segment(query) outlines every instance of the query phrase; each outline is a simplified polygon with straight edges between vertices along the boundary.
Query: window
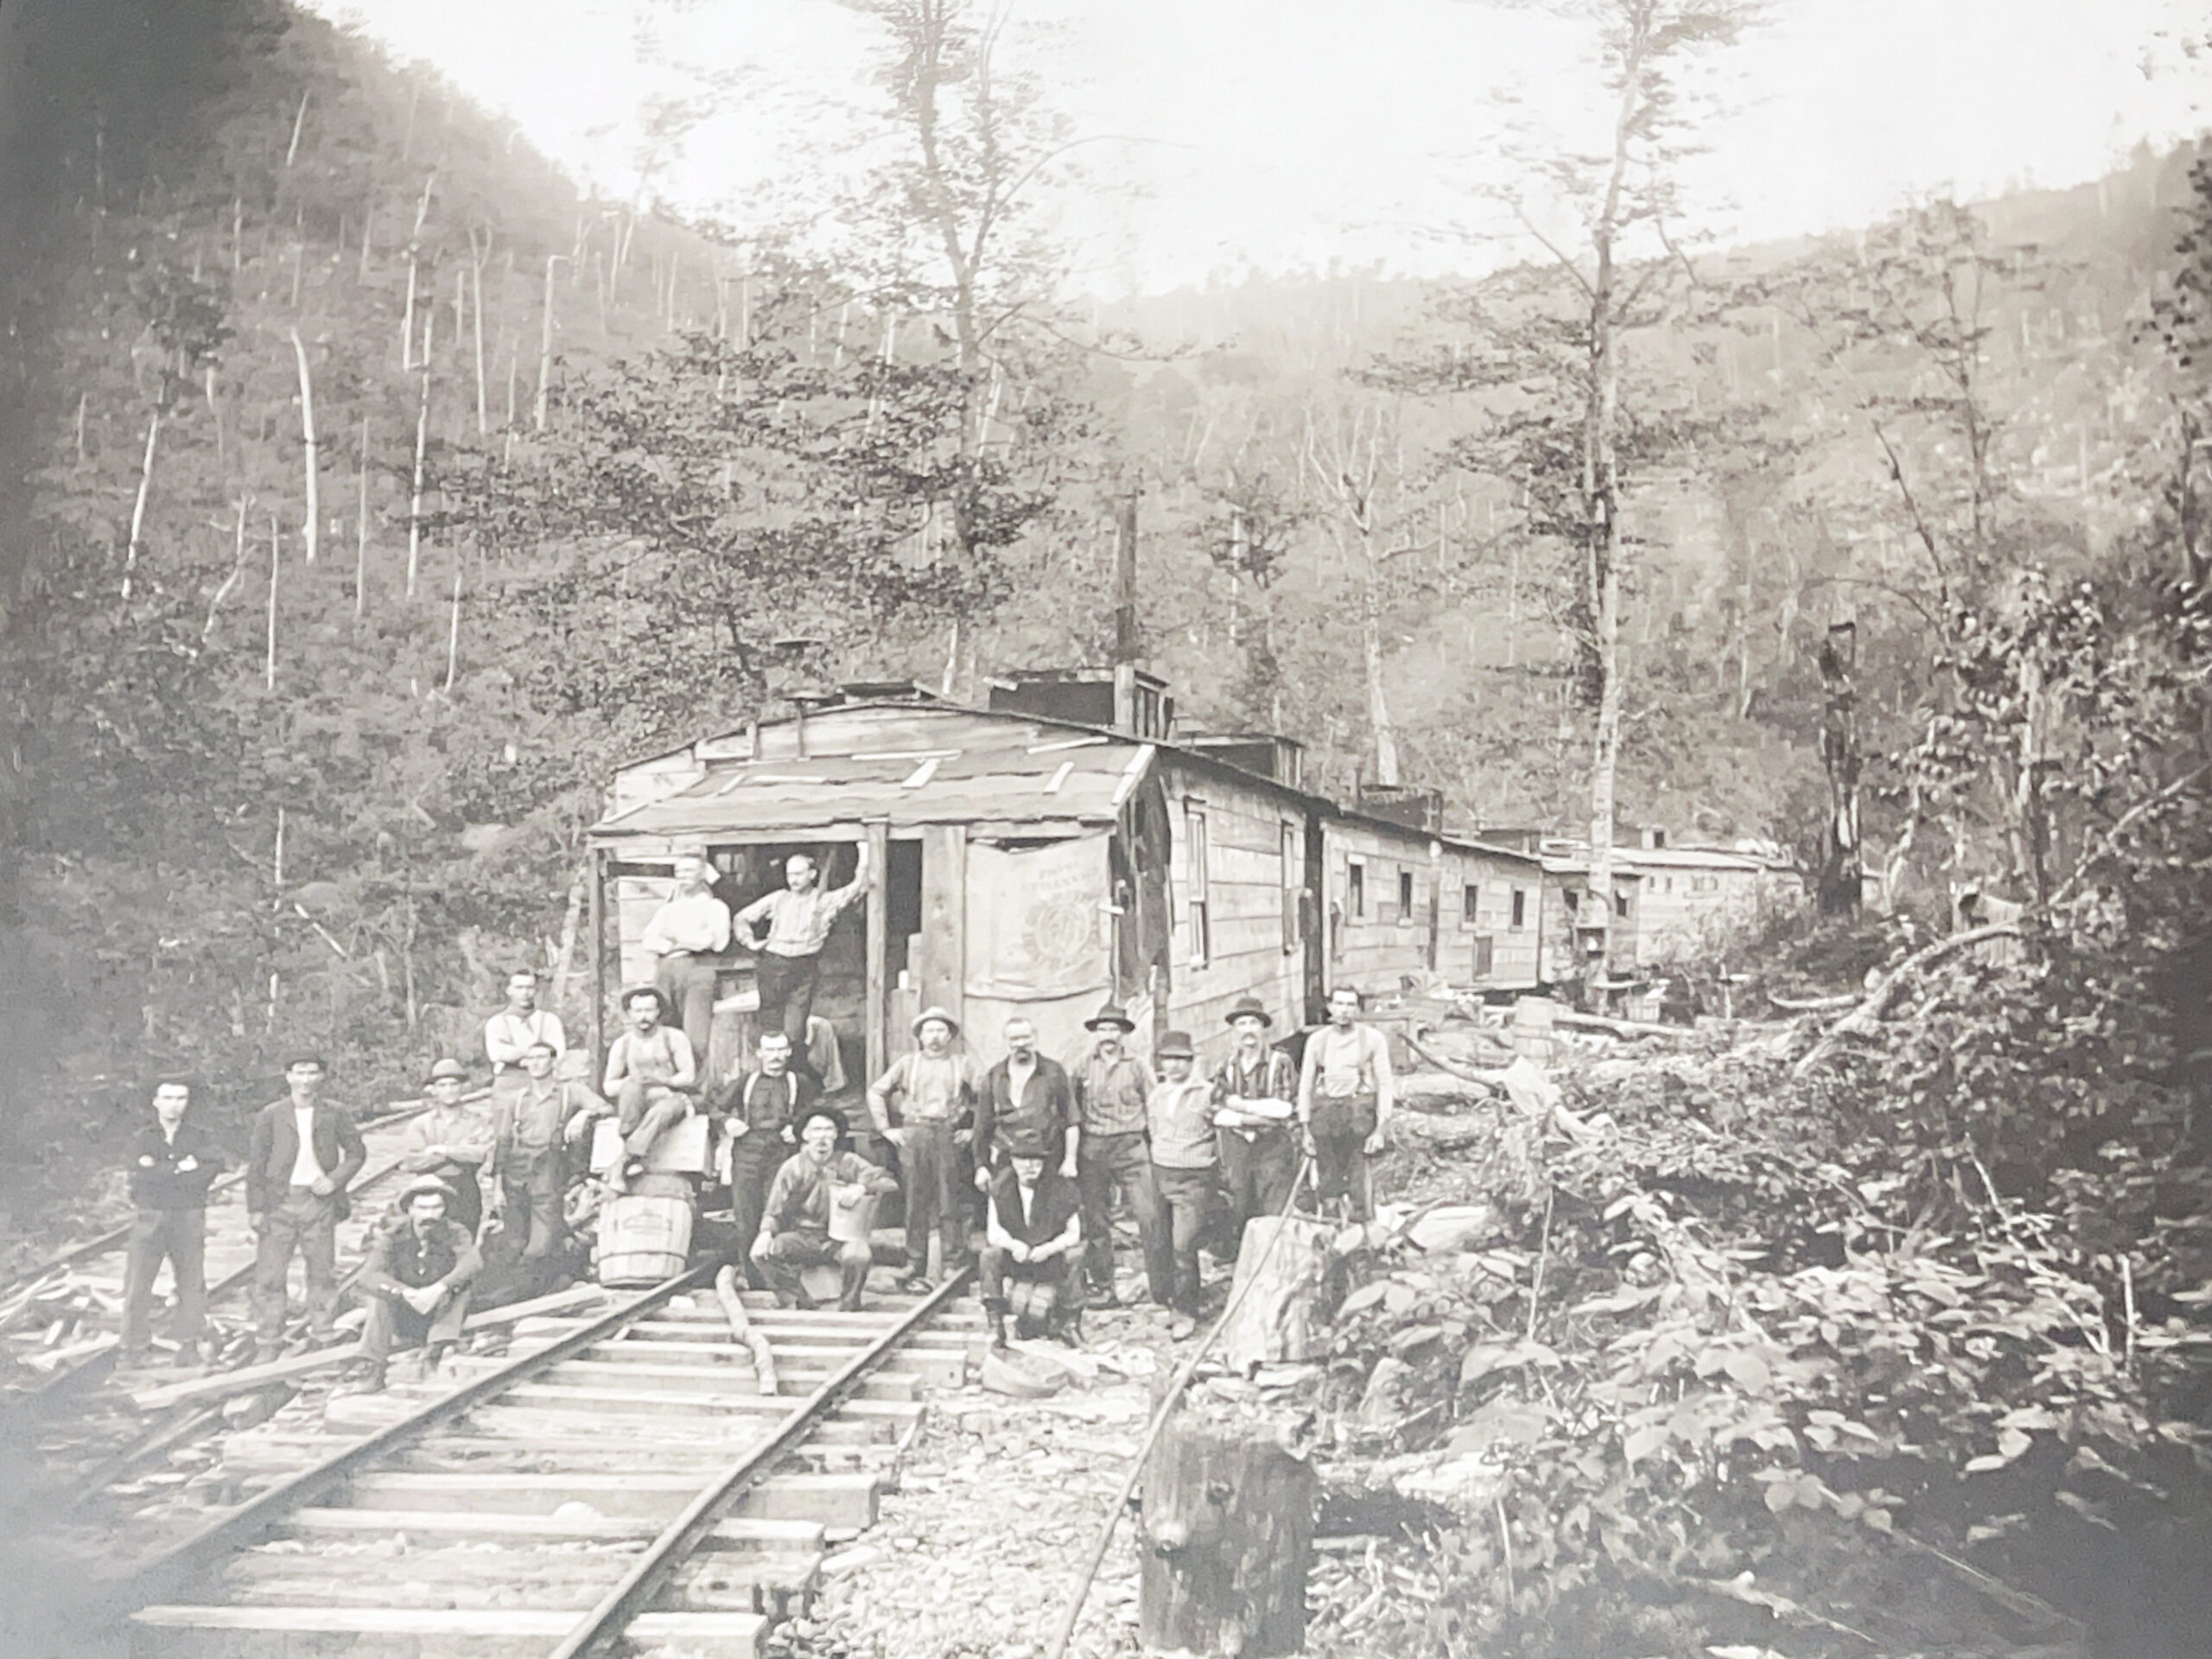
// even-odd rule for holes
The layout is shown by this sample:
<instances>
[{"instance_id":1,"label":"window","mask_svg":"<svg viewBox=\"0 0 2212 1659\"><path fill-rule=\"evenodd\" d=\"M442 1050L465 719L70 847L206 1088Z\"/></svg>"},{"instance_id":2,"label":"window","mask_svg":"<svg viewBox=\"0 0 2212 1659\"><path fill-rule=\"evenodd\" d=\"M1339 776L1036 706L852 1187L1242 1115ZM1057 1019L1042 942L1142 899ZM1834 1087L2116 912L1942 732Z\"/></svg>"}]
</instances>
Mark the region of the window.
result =
<instances>
[{"instance_id":1,"label":"window","mask_svg":"<svg viewBox=\"0 0 2212 1659\"><path fill-rule=\"evenodd\" d=\"M1478 935L1473 940L1472 975L1478 981L1487 977L1493 972L1493 938L1488 935Z\"/></svg>"},{"instance_id":2,"label":"window","mask_svg":"<svg viewBox=\"0 0 2212 1659\"><path fill-rule=\"evenodd\" d=\"M1464 923L1471 925L1475 923L1478 918L1480 889L1478 884L1466 884L1463 889L1463 906L1462 918Z\"/></svg>"},{"instance_id":3,"label":"window","mask_svg":"<svg viewBox=\"0 0 2212 1659\"><path fill-rule=\"evenodd\" d=\"M1517 931L1525 927L1526 890L1515 888L1510 891L1510 927Z\"/></svg>"},{"instance_id":4,"label":"window","mask_svg":"<svg viewBox=\"0 0 2212 1659\"><path fill-rule=\"evenodd\" d=\"M1570 888L1562 888L1562 898L1567 910L1571 916L1578 912L1580 896L1580 890Z\"/></svg>"},{"instance_id":5,"label":"window","mask_svg":"<svg viewBox=\"0 0 2212 1659\"><path fill-rule=\"evenodd\" d=\"M1300 943L1300 899L1302 884L1298 878L1299 866L1296 829L1287 823L1281 827L1280 878L1281 908L1281 949L1286 955L1294 953Z\"/></svg>"},{"instance_id":6,"label":"window","mask_svg":"<svg viewBox=\"0 0 2212 1659\"><path fill-rule=\"evenodd\" d=\"M1347 908L1350 918L1357 920L1365 917L1365 889L1363 864L1358 861L1349 861L1347 867Z\"/></svg>"},{"instance_id":7,"label":"window","mask_svg":"<svg viewBox=\"0 0 2212 1659\"><path fill-rule=\"evenodd\" d=\"M1191 927L1190 959L1192 966L1204 966L1210 958L1210 907L1208 893L1208 848L1206 820L1202 811L1186 805L1186 880Z\"/></svg>"},{"instance_id":8,"label":"window","mask_svg":"<svg viewBox=\"0 0 2212 1659\"><path fill-rule=\"evenodd\" d=\"M1397 872L1397 921L1402 924L1411 921L1414 906L1414 878L1411 871L1402 868Z\"/></svg>"}]
</instances>

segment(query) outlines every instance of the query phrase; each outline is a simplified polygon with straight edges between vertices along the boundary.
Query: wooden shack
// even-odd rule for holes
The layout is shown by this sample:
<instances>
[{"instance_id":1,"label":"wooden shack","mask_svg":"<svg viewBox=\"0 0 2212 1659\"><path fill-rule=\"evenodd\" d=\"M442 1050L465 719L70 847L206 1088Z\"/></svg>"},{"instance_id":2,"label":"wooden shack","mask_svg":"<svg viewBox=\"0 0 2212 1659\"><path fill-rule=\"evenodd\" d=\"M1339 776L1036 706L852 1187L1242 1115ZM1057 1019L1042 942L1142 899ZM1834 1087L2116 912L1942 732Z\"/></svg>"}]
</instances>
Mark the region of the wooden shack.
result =
<instances>
[{"instance_id":1,"label":"wooden shack","mask_svg":"<svg viewBox=\"0 0 2212 1659\"><path fill-rule=\"evenodd\" d=\"M816 1009L836 1027L848 1073L871 1076L911 1045L910 1023L920 1007L942 1004L963 1020L970 1052L995 1058L1004 1022L1018 1012L1038 1024L1046 1052L1071 1058L1088 1046L1082 1023L1110 995L1132 1009L1143 1047L1168 1027L1190 1030L1208 1064L1227 1053L1226 1012L1240 996L1258 996L1284 1033L1318 1019L1330 984L1385 993L1419 971L1494 988L1536 982L1535 858L1446 840L1306 793L1294 741L1255 735L1171 741L1173 704L1158 680L1126 667L1017 677L993 684L989 709L959 706L910 687L859 686L822 705L624 766L614 777L606 816L592 830L595 1046L603 1046L616 987L650 978L639 944L680 849L702 848L717 871L717 890L734 908L782 884L781 863L796 850L816 854L831 886L848 880L862 842L882 873L873 899L842 917L825 949ZM1354 912L1345 887L1370 868L1395 900L1400 870L1415 878L1416 895L1405 919ZM753 959L735 948L720 967L726 996L741 1005L752 983Z\"/></svg>"}]
</instances>

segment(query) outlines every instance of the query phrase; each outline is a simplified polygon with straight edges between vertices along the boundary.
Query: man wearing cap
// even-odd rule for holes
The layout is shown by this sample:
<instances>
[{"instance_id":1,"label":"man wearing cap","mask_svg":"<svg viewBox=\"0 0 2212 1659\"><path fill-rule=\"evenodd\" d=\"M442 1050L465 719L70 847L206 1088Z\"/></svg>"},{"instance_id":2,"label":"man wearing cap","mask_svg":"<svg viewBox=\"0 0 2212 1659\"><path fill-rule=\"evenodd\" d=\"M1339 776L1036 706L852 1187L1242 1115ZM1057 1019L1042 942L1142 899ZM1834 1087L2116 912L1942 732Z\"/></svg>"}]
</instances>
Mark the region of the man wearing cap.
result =
<instances>
[{"instance_id":1,"label":"man wearing cap","mask_svg":"<svg viewBox=\"0 0 2212 1659\"><path fill-rule=\"evenodd\" d=\"M1038 1034L1033 1021L1017 1014L1003 1027L1008 1054L987 1071L978 1091L974 1137L977 1186L988 1191L994 1174L1003 1168L1011 1142L1018 1139L1038 1139L1067 1181L1076 1179L1080 1144L1073 1086L1064 1067L1038 1052Z\"/></svg>"},{"instance_id":2,"label":"man wearing cap","mask_svg":"<svg viewBox=\"0 0 2212 1659\"><path fill-rule=\"evenodd\" d=\"M1338 985L1328 997L1329 1024L1308 1040L1303 1058L1297 1103L1299 1118L1315 1161L1316 1200L1324 1207L1341 1203L1353 1221L1366 1221L1372 1211L1369 1161L1387 1146L1387 1126L1394 1111L1395 1087L1388 1043L1375 1027L1357 1022L1363 1000L1356 988Z\"/></svg>"},{"instance_id":3,"label":"man wearing cap","mask_svg":"<svg viewBox=\"0 0 2212 1659\"><path fill-rule=\"evenodd\" d=\"M566 1051L565 1030L556 1014L537 1007L540 979L534 969L524 968L512 971L506 981L506 1006L486 1022L482 1040L492 1070L494 1102L502 1102L523 1087L525 1076L524 1063L529 1048L538 1042L549 1045L556 1061Z\"/></svg>"},{"instance_id":4,"label":"man wearing cap","mask_svg":"<svg viewBox=\"0 0 2212 1659\"><path fill-rule=\"evenodd\" d=\"M1198 1249L1214 1191L1217 1160L1211 1084L1192 1075L1196 1051L1189 1033L1173 1030L1162 1038L1154 1053L1163 1075L1148 1096L1147 1118L1152 1167L1160 1214L1144 1254L1154 1300L1172 1308L1171 1337L1179 1341L1195 1332L1202 1286Z\"/></svg>"},{"instance_id":5,"label":"man wearing cap","mask_svg":"<svg viewBox=\"0 0 2212 1659\"><path fill-rule=\"evenodd\" d=\"M640 940L640 949L655 961L654 984L669 1004L665 1017L679 1021L696 1060L703 1069L708 1055L717 974L711 957L727 950L732 936L730 908L711 891L707 860L696 851L680 853L673 861L673 894L654 912Z\"/></svg>"},{"instance_id":6,"label":"man wearing cap","mask_svg":"<svg viewBox=\"0 0 2212 1659\"><path fill-rule=\"evenodd\" d=\"M499 1101L493 1113L492 1150L485 1168L491 1189L491 1214L506 1223L519 1216L524 1232L522 1257L525 1270L536 1275L560 1246L566 1231L563 1201L569 1183L571 1148L583 1138L598 1118L611 1114L613 1106L579 1081L556 1077L556 1053L550 1041L539 1040L526 1046L519 1070L522 1084Z\"/></svg>"},{"instance_id":7,"label":"man wearing cap","mask_svg":"<svg viewBox=\"0 0 2212 1659\"><path fill-rule=\"evenodd\" d=\"M172 1265L176 1295L177 1365L188 1366L200 1363L199 1344L204 1333L207 1295L204 1264L207 1198L210 1184L226 1161L221 1149L189 1116L191 1085L174 1078L156 1085L150 1115L132 1141L129 1152L129 1188L135 1211L127 1249L121 1363L126 1367L144 1364L150 1348L149 1326L154 1280L165 1256Z\"/></svg>"},{"instance_id":8,"label":"man wearing cap","mask_svg":"<svg viewBox=\"0 0 2212 1659\"><path fill-rule=\"evenodd\" d=\"M424 1087L429 1109L410 1122L403 1139L401 1166L410 1173L431 1177L443 1183L448 1194L445 1217L475 1236L482 1220L482 1198L477 1173L493 1153L494 1136L493 1125L461 1101L467 1074L460 1061L448 1057L434 1063Z\"/></svg>"},{"instance_id":9,"label":"man wearing cap","mask_svg":"<svg viewBox=\"0 0 2212 1659\"><path fill-rule=\"evenodd\" d=\"M452 1191L435 1177L425 1175L412 1179L400 1196L401 1214L378 1227L356 1283L367 1311L355 1387L368 1393L383 1389L389 1355L398 1341L425 1343L424 1371L433 1371L461 1335L470 1301L470 1287L482 1268L482 1257L470 1233L446 1214Z\"/></svg>"},{"instance_id":10,"label":"man wearing cap","mask_svg":"<svg viewBox=\"0 0 2212 1659\"><path fill-rule=\"evenodd\" d=\"M351 1211L346 1187L365 1163L365 1147L349 1113L319 1096L327 1068L319 1057L299 1057L286 1064L287 1096L262 1108L251 1125L245 1179L248 1218L257 1240L251 1296L256 1324L257 1363L277 1358L285 1319L288 1271L296 1253L304 1261L311 1337L323 1342L334 1336L338 1291L335 1271L336 1228Z\"/></svg>"},{"instance_id":11,"label":"man wearing cap","mask_svg":"<svg viewBox=\"0 0 2212 1659\"><path fill-rule=\"evenodd\" d=\"M1255 1217L1281 1215L1287 1205L1297 1174L1299 1147L1295 1127L1298 1076L1287 1056L1266 1044L1272 1017L1256 996L1240 997L1226 1017L1235 1036L1235 1051L1213 1077L1215 1121L1223 1184L1235 1215L1240 1242L1243 1225Z\"/></svg>"},{"instance_id":12,"label":"man wearing cap","mask_svg":"<svg viewBox=\"0 0 2212 1659\"><path fill-rule=\"evenodd\" d=\"M771 1185L760 1228L748 1253L767 1279L780 1307L814 1306L803 1284L803 1272L810 1266L833 1262L841 1271L840 1309L858 1312L872 1255L867 1240L834 1240L830 1234L833 1211L851 1207L866 1193L884 1194L898 1189L889 1173L838 1147L845 1128L843 1118L830 1108L817 1105L808 1110L799 1131L799 1150L782 1165Z\"/></svg>"},{"instance_id":13,"label":"man wearing cap","mask_svg":"<svg viewBox=\"0 0 2212 1659\"><path fill-rule=\"evenodd\" d=\"M609 1045L602 1091L613 1101L624 1146L607 1181L611 1192L624 1192L630 1179L643 1170L647 1157L663 1133L691 1114L690 1093L699 1080L694 1052L684 1033L663 1023L668 1004L664 994L652 986L639 986L624 994L621 1005L629 1027Z\"/></svg>"},{"instance_id":14,"label":"man wearing cap","mask_svg":"<svg viewBox=\"0 0 2212 1659\"><path fill-rule=\"evenodd\" d=\"M779 1168L792 1155L798 1125L817 1096L813 1081L791 1070L792 1051L789 1038L779 1026L762 1029L756 1039L756 1069L727 1083L709 1103L728 1139L733 1217L738 1238L748 1244L759 1232L769 1188ZM760 1269L747 1256L747 1279L758 1276Z\"/></svg>"},{"instance_id":15,"label":"man wearing cap","mask_svg":"<svg viewBox=\"0 0 2212 1659\"><path fill-rule=\"evenodd\" d=\"M1037 1128L1025 1127L1005 1139L1006 1162L991 1181L980 1268L982 1298L997 1343L1001 1344L1027 1323L1040 1323L1055 1333L1065 1332L1077 1305L1077 1275L1083 1233L1078 1192L1049 1156L1047 1141Z\"/></svg>"},{"instance_id":16,"label":"man wearing cap","mask_svg":"<svg viewBox=\"0 0 2212 1659\"><path fill-rule=\"evenodd\" d=\"M1123 1043L1135 1029L1125 1009L1109 1001L1084 1027L1095 1034L1095 1046L1075 1079L1079 1131L1077 1165L1090 1300L1109 1306L1116 1301L1110 1211L1113 1189L1118 1184L1128 1198L1148 1259L1159 1220L1156 1189L1146 1143L1147 1110L1154 1079L1144 1062L1124 1052ZM1165 1300L1165 1286L1154 1286L1154 1300Z\"/></svg>"},{"instance_id":17,"label":"man wearing cap","mask_svg":"<svg viewBox=\"0 0 2212 1659\"><path fill-rule=\"evenodd\" d=\"M972 1115L978 1079L967 1057L950 1049L960 1028L949 1010L933 1006L917 1015L912 1029L919 1048L900 1056L868 1090L868 1104L878 1134L899 1148L905 1197L908 1271L901 1289L926 1291L929 1243L932 1227L941 1230L943 1269L948 1276L965 1264L969 1249L963 1199L969 1201L967 1180L960 1170L965 1125ZM889 1107L896 1096L901 1122L893 1128Z\"/></svg>"},{"instance_id":18,"label":"man wearing cap","mask_svg":"<svg viewBox=\"0 0 2212 1659\"><path fill-rule=\"evenodd\" d=\"M757 1016L760 1027L779 1026L792 1043L794 1063L802 1071L815 1072L808 1046L808 1022L818 981L819 957L836 919L866 890L869 876L869 851L865 842L857 844L855 877L843 887L824 891L817 886L817 865L809 854L793 854L785 863L785 888L770 893L744 906L735 916L736 933L745 947L756 954L756 983L760 1001Z\"/></svg>"}]
</instances>

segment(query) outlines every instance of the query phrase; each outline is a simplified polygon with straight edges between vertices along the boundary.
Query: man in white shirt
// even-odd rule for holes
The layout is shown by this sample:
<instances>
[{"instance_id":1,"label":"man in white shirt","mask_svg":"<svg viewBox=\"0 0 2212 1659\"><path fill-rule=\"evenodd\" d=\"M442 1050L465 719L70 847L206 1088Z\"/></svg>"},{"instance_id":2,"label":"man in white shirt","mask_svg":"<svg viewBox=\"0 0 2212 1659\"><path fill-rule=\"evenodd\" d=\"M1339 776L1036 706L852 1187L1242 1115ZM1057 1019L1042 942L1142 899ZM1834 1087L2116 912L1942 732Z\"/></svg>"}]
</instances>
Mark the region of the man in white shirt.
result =
<instances>
[{"instance_id":1,"label":"man in white shirt","mask_svg":"<svg viewBox=\"0 0 2212 1659\"><path fill-rule=\"evenodd\" d=\"M257 1326L257 1363L277 1358L285 1317L289 1264L296 1253L305 1263L310 1335L327 1341L334 1331L338 1292L335 1272L336 1228L351 1211L346 1188L365 1162L365 1148L349 1114L319 1097L327 1067L320 1058L302 1057L289 1061L284 1073L289 1095L262 1108L252 1124L246 1173L248 1219L257 1241L251 1297Z\"/></svg>"},{"instance_id":2,"label":"man in white shirt","mask_svg":"<svg viewBox=\"0 0 2212 1659\"><path fill-rule=\"evenodd\" d=\"M1351 1220L1365 1222L1373 1213L1370 1163L1388 1147L1387 1127L1395 1110L1395 1084L1388 1043L1379 1031L1357 1020L1364 999L1355 988L1338 985L1328 998L1329 1024L1309 1038L1301 1065L1297 1109L1307 1152L1315 1160L1315 1196L1324 1212L1341 1203Z\"/></svg>"},{"instance_id":3,"label":"man in white shirt","mask_svg":"<svg viewBox=\"0 0 2212 1659\"><path fill-rule=\"evenodd\" d=\"M819 957L836 918L868 887L870 872L868 846L859 842L855 875L846 887L825 891L818 887L816 862L808 854L793 855L785 864L786 888L764 895L736 912L735 925L741 944L757 955L756 979L760 997L758 1028L780 1026L792 1043L796 1065L819 1085L823 1082L809 1056L807 1026L818 980Z\"/></svg>"},{"instance_id":4,"label":"man in white shirt","mask_svg":"<svg viewBox=\"0 0 2212 1659\"><path fill-rule=\"evenodd\" d=\"M642 950L655 960L654 984L669 1001L702 1076L711 1075L707 1065L717 971L710 957L728 950L731 938L732 918L728 906L711 892L706 859L697 853L685 853L674 859L674 893L653 915L640 942Z\"/></svg>"},{"instance_id":5,"label":"man in white shirt","mask_svg":"<svg viewBox=\"0 0 2212 1659\"><path fill-rule=\"evenodd\" d=\"M520 968L509 975L506 983L506 1006L486 1022L483 1032L484 1046L493 1071L493 1087L494 1102L503 1101L524 1088L528 1076L523 1064L531 1046L541 1043L550 1046L556 1061L565 1051L565 1032L556 1014L537 1007L540 978L533 969Z\"/></svg>"}]
</instances>

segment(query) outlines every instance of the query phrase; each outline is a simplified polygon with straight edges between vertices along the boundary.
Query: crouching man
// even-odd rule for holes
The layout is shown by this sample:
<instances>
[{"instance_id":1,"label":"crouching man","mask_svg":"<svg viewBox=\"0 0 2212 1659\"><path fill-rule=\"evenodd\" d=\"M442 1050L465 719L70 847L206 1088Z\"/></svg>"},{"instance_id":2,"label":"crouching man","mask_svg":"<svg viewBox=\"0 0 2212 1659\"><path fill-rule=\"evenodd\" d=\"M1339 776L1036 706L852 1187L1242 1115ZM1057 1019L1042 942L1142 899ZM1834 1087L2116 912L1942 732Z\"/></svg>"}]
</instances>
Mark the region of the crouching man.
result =
<instances>
[{"instance_id":1,"label":"crouching man","mask_svg":"<svg viewBox=\"0 0 2212 1659\"><path fill-rule=\"evenodd\" d=\"M353 1381L359 1392L375 1392L384 1388L389 1356L397 1343L425 1344L424 1373L434 1371L461 1334L474 1281L482 1268L482 1257L471 1235L446 1214L452 1193L442 1181L427 1176L412 1181L401 1195L402 1215L378 1232L355 1287L365 1300L367 1317L361 1340L361 1357Z\"/></svg>"},{"instance_id":2,"label":"crouching man","mask_svg":"<svg viewBox=\"0 0 2212 1659\"><path fill-rule=\"evenodd\" d=\"M1065 1337L1077 1311L1077 1268L1083 1239L1080 1197L1075 1183L1049 1160L1045 1135L1033 1131L1014 1136L1007 1145L1007 1164L992 1180L980 1269L983 1304L993 1329L995 1345L1003 1345L1010 1337L1047 1333Z\"/></svg>"},{"instance_id":3,"label":"crouching man","mask_svg":"<svg viewBox=\"0 0 2212 1659\"><path fill-rule=\"evenodd\" d=\"M854 1210L867 1194L882 1195L898 1190L893 1176L849 1151L838 1149L846 1128L839 1113L818 1105L807 1108L799 1131L799 1151L782 1164L771 1184L759 1233L749 1249L782 1307L814 1306L801 1281L806 1268L835 1263L842 1275L839 1308L857 1312L873 1255L867 1238L832 1239L830 1225L833 1211Z\"/></svg>"}]
</instances>

